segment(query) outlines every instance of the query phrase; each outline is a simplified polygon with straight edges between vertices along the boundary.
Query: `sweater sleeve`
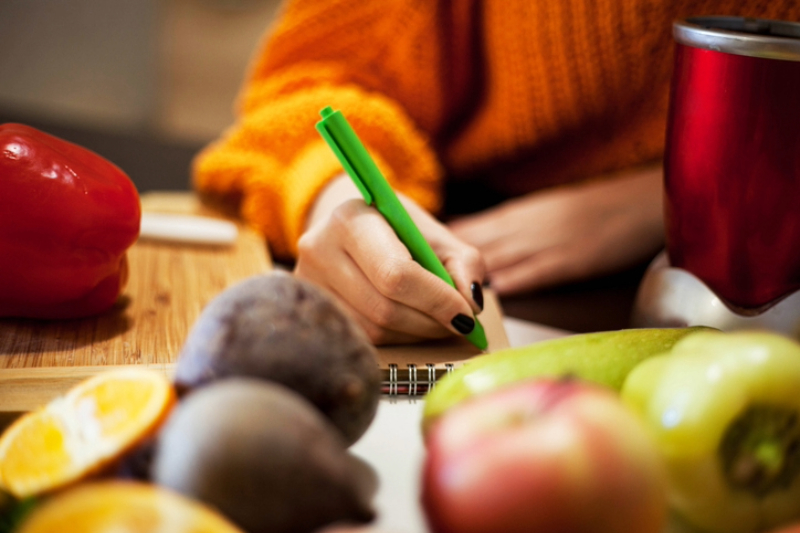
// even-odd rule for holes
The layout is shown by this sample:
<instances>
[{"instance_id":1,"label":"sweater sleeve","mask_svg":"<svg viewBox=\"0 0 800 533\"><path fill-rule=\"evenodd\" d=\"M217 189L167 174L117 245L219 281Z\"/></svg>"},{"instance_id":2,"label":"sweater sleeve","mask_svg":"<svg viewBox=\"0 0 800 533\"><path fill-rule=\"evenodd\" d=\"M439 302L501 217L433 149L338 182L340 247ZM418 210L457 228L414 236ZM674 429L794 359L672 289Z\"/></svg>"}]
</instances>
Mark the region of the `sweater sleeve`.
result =
<instances>
[{"instance_id":1,"label":"sweater sleeve","mask_svg":"<svg viewBox=\"0 0 800 533\"><path fill-rule=\"evenodd\" d=\"M431 0L292 0L285 5L276 25L268 32L251 65L248 77L237 104L237 121L221 138L199 153L193 164L193 185L203 197L236 198L241 217L265 235L275 258L294 257L305 218L317 194L330 179L343 170L314 127L321 109L328 105L343 111L394 188L417 200L424 208L435 211L441 202L440 188L443 172L430 140L443 121L441 52L437 37L438 4Z\"/></svg>"}]
</instances>

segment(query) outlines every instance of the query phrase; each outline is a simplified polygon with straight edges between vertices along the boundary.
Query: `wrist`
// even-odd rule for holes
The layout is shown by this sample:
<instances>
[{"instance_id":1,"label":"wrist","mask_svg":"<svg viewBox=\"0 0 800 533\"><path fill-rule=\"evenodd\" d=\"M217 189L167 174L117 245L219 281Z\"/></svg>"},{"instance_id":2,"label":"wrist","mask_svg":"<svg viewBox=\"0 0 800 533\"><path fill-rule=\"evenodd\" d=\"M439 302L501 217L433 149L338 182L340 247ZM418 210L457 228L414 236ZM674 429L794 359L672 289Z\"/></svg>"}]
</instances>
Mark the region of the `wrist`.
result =
<instances>
[{"instance_id":1,"label":"wrist","mask_svg":"<svg viewBox=\"0 0 800 533\"><path fill-rule=\"evenodd\" d=\"M362 197L355 185L346 173L340 173L333 178L322 188L308 211L305 221L304 229L307 230L319 221L328 219L333 211L340 205L348 200Z\"/></svg>"}]
</instances>

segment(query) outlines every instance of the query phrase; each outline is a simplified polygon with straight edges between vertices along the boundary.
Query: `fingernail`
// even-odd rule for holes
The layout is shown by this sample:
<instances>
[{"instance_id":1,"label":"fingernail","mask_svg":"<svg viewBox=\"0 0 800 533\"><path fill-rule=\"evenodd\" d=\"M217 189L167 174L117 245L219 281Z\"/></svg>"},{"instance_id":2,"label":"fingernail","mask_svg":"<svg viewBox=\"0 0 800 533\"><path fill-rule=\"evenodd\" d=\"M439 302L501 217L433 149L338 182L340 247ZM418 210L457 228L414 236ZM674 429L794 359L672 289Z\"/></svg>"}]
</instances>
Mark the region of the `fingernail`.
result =
<instances>
[{"instance_id":1,"label":"fingernail","mask_svg":"<svg viewBox=\"0 0 800 533\"><path fill-rule=\"evenodd\" d=\"M455 329L459 332L464 335L471 333L475 327L475 323L473 319L463 314L459 314L452 319L451 323Z\"/></svg>"},{"instance_id":2,"label":"fingernail","mask_svg":"<svg viewBox=\"0 0 800 533\"><path fill-rule=\"evenodd\" d=\"M481 311L483 310L484 306L484 301L483 292L480 284L474 281L471 285L471 289L473 301L477 304Z\"/></svg>"}]
</instances>

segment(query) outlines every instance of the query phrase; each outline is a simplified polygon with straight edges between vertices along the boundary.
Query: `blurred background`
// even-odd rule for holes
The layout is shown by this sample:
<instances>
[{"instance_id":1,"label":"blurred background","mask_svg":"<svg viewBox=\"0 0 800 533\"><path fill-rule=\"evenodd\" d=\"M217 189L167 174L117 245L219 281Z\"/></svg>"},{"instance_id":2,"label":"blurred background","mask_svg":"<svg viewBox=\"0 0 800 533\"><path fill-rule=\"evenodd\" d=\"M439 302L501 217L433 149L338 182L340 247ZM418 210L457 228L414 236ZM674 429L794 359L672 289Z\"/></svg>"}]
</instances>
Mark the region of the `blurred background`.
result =
<instances>
[{"instance_id":1,"label":"blurred background","mask_svg":"<svg viewBox=\"0 0 800 533\"><path fill-rule=\"evenodd\" d=\"M0 122L22 122L90 148L113 161L130 175L140 191L189 188L189 163L195 153L232 123L234 102L253 52L281 6L278 0L0 0Z\"/></svg>"}]
</instances>

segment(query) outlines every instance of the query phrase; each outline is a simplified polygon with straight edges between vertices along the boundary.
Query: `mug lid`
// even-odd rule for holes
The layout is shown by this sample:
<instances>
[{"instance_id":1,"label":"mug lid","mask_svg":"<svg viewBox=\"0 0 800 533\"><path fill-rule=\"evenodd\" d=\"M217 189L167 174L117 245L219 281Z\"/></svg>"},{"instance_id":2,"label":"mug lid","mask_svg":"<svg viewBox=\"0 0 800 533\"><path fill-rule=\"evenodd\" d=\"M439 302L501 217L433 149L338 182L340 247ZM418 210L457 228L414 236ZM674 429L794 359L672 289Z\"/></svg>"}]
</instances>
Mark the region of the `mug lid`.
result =
<instances>
[{"instance_id":1,"label":"mug lid","mask_svg":"<svg viewBox=\"0 0 800 533\"><path fill-rule=\"evenodd\" d=\"M681 44L714 51L761 58L800 61L800 23L752 18L721 16L702 16L676 21L673 25L673 35L676 41Z\"/></svg>"}]
</instances>

